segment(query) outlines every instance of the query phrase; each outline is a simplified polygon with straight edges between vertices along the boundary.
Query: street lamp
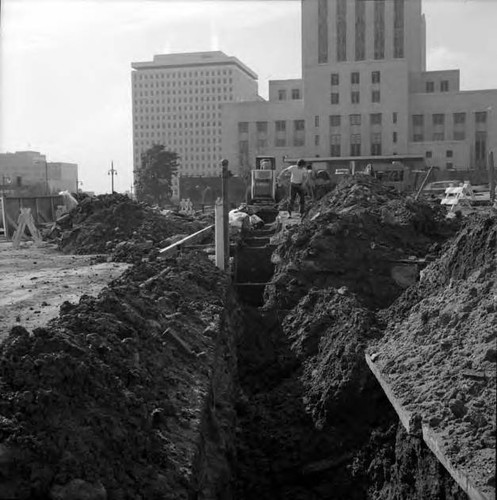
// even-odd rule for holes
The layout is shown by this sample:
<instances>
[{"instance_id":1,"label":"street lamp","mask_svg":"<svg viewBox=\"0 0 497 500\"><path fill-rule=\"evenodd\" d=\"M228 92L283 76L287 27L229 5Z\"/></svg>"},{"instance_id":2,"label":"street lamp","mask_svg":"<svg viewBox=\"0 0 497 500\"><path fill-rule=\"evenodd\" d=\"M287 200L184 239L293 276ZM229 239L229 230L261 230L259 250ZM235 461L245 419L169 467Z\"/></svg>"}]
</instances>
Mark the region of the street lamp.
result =
<instances>
[{"instance_id":1,"label":"street lamp","mask_svg":"<svg viewBox=\"0 0 497 500\"><path fill-rule=\"evenodd\" d=\"M111 194L115 193L114 192L114 176L117 175L117 171L115 170L113 164L113 160L111 163L111 168L108 172L108 175L111 175Z\"/></svg>"}]
</instances>

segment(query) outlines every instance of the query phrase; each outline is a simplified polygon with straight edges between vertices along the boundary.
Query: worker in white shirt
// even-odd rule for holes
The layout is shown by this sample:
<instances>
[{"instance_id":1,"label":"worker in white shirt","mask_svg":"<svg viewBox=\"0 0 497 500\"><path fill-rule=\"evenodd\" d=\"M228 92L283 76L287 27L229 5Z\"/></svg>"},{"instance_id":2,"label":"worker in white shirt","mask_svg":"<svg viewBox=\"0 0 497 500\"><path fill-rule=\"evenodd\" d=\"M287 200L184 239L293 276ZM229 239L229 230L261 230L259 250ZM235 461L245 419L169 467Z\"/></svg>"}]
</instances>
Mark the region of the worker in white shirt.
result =
<instances>
[{"instance_id":1,"label":"worker in white shirt","mask_svg":"<svg viewBox=\"0 0 497 500\"><path fill-rule=\"evenodd\" d=\"M288 206L288 211L290 218L292 212L294 203L297 196L299 196L300 210L300 214L303 214L305 206L305 184L307 177L307 171L305 167L306 163L303 159L299 159L296 165L292 165L282 170L276 179L279 181L283 173L290 172L290 200Z\"/></svg>"}]
</instances>

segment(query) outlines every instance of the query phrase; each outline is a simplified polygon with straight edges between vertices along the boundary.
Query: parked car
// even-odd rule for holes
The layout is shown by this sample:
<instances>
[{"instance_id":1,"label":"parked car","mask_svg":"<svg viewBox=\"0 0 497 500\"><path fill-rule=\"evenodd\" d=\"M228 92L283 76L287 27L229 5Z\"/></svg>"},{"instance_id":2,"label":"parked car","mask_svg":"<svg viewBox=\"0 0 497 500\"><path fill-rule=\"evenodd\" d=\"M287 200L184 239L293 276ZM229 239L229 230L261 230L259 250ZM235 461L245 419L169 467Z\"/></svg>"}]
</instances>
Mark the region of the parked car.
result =
<instances>
[{"instance_id":1,"label":"parked car","mask_svg":"<svg viewBox=\"0 0 497 500\"><path fill-rule=\"evenodd\" d=\"M451 187L456 187L463 183L459 180L447 180L443 181L438 181L432 182L426 185L421 193L426 196L434 196L438 198L442 198L445 194L446 188Z\"/></svg>"}]
</instances>

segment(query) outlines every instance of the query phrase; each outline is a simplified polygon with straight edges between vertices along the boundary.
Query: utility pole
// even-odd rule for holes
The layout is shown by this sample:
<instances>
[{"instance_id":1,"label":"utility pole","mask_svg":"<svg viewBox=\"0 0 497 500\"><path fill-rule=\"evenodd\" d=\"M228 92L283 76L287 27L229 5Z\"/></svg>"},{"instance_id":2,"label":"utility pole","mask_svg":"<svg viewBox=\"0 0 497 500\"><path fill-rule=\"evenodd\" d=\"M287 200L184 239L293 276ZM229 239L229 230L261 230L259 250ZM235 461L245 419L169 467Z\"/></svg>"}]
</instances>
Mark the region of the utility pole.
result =
<instances>
[{"instance_id":1,"label":"utility pole","mask_svg":"<svg viewBox=\"0 0 497 500\"><path fill-rule=\"evenodd\" d=\"M50 194L49 193L49 189L48 174L48 164L46 160L45 161L45 177L46 191L46 195Z\"/></svg>"},{"instance_id":2,"label":"utility pole","mask_svg":"<svg viewBox=\"0 0 497 500\"><path fill-rule=\"evenodd\" d=\"M228 186L229 172L228 167L229 163L227 159L223 159L221 162L222 170L222 193L223 215L223 228L224 250L224 257L225 261L224 265L224 269L228 271L229 263L229 225L228 221L229 203L229 193Z\"/></svg>"},{"instance_id":3,"label":"utility pole","mask_svg":"<svg viewBox=\"0 0 497 500\"><path fill-rule=\"evenodd\" d=\"M494 158L493 151L488 152L488 166L489 178L490 200L490 204L493 205L495 198L496 181L495 176L495 171Z\"/></svg>"},{"instance_id":4,"label":"utility pole","mask_svg":"<svg viewBox=\"0 0 497 500\"><path fill-rule=\"evenodd\" d=\"M117 171L115 170L113 164L113 160L111 163L111 168L108 172L108 175L111 175L111 194L114 193L114 176L117 175Z\"/></svg>"}]
</instances>

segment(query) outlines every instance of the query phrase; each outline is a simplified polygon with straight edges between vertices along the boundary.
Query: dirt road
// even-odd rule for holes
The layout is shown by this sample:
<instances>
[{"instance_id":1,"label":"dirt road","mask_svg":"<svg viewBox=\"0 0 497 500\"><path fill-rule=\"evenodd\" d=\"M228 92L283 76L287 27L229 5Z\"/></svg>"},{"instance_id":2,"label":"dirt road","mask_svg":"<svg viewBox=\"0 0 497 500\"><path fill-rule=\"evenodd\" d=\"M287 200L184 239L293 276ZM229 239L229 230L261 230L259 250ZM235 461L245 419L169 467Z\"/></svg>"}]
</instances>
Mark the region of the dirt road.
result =
<instances>
[{"instance_id":1,"label":"dirt road","mask_svg":"<svg viewBox=\"0 0 497 500\"><path fill-rule=\"evenodd\" d=\"M4 339L11 327L17 324L23 326L30 331L45 324L58 315L60 305L65 301L78 302L82 294L96 296L106 284L120 275L129 265L116 262L93 264L94 256L66 255L59 252L54 245L34 246L32 242L26 242L18 249L14 249L11 242L0 240L0 341Z\"/></svg>"}]
</instances>

